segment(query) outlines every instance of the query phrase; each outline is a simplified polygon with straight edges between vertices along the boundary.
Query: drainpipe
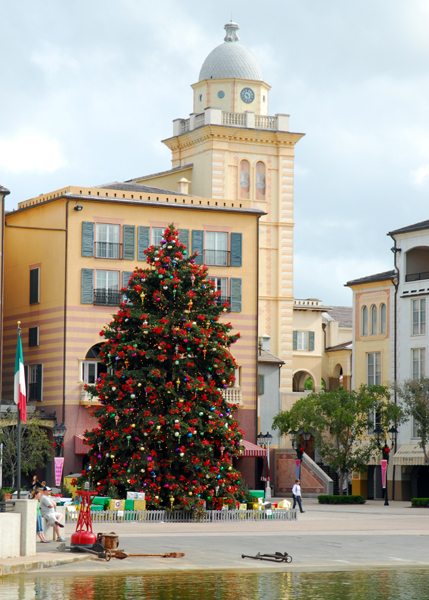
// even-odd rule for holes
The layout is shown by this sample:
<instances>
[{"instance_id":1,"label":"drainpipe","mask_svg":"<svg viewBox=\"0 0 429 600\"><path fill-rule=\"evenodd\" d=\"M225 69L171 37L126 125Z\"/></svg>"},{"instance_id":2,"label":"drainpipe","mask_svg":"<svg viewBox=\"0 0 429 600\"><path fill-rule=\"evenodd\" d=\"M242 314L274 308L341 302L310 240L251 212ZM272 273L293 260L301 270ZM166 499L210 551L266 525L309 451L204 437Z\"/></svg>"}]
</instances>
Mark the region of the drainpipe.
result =
<instances>
[{"instance_id":1,"label":"drainpipe","mask_svg":"<svg viewBox=\"0 0 429 600\"><path fill-rule=\"evenodd\" d=\"M395 384L394 397L394 403L397 404L397 393L396 389L397 377L397 299L399 283L399 270L397 266L397 253L401 251L397 246L396 240L393 235L389 233L388 235L393 239L394 245L391 249L394 255L394 267L396 271L396 277L391 278L391 281L395 289L394 296L394 380ZM396 464L393 465L392 494L392 500L395 500L395 478ZM395 454L397 450L397 437L395 445L394 452Z\"/></svg>"},{"instance_id":2,"label":"drainpipe","mask_svg":"<svg viewBox=\"0 0 429 600\"><path fill-rule=\"evenodd\" d=\"M0 185L1 217L2 218L1 225L0 266L0 337L0 403L1 405L2 394L3 356L3 345L2 341L3 333L3 318L4 296L4 246L5 224L5 196L11 193L7 188Z\"/></svg>"}]
</instances>

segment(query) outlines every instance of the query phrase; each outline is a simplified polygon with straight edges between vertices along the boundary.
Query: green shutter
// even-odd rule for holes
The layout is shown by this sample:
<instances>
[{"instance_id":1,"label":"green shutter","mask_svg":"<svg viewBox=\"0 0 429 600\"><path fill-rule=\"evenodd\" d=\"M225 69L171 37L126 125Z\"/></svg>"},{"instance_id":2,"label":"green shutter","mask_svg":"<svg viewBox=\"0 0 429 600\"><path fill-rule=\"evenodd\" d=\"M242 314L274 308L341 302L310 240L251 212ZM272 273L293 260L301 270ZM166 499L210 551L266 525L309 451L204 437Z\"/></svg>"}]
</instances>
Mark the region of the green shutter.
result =
<instances>
[{"instance_id":1,"label":"green shutter","mask_svg":"<svg viewBox=\"0 0 429 600\"><path fill-rule=\"evenodd\" d=\"M135 260L135 225L123 225L123 260Z\"/></svg>"},{"instance_id":2,"label":"green shutter","mask_svg":"<svg viewBox=\"0 0 429 600\"><path fill-rule=\"evenodd\" d=\"M315 335L313 331L310 331L309 334L309 349L310 351L314 351L314 335Z\"/></svg>"},{"instance_id":3,"label":"green shutter","mask_svg":"<svg viewBox=\"0 0 429 600\"><path fill-rule=\"evenodd\" d=\"M43 379L43 364L37 364L36 367L37 367L36 372L36 401L41 402L43 398L42 399Z\"/></svg>"},{"instance_id":4,"label":"green shutter","mask_svg":"<svg viewBox=\"0 0 429 600\"><path fill-rule=\"evenodd\" d=\"M198 255L195 259L195 264L203 264L204 240L204 231L200 230L192 230L192 254L198 251Z\"/></svg>"},{"instance_id":5,"label":"green shutter","mask_svg":"<svg viewBox=\"0 0 429 600\"><path fill-rule=\"evenodd\" d=\"M94 257L94 223L90 222L85 222L85 220L82 224L82 257Z\"/></svg>"},{"instance_id":6,"label":"green shutter","mask_svg":"<svg viewBox=\"0 0 429 600\"><path fill-rule=\"evenodd\" d=\"M231 259L230 263L231 267L242 267L242 233L231 233Z\"/></svg>"},{"instance_id":7,"label":"green shutter","mask_svg":"<svg viewBox=\"0 0 429 600\"><path fill-rule=\"evenodd\" d=\"M93 287L94 269L87 269L83 268L81 274L81 304L93 304Z\"/></svg>"},{"instance_id":8,"label":"green shutter","mask_svg":"<svg viewBox=\"0 0 429 600\"><path fill-rule=\"evenodd\" d=\"M146 256L144 252L150 245L150 227L146 226L138 226L138 261L146 261Z\"/></svg>"},{"instance_id":9,"label":"green shutter","mask_svg":"<svg viewBox=\"0 0 429 600\"><path fill-rule=\"evenodd\" d=\"M128 284L129 280L133 273L134 272L127 271L123 271L122 274L122 288L128 288ZM123 302L131 303L130 301L124 293L123 298Z\"/></svg>"},{"instance_id":10,"label":"green shutter","mask_svg":"<svg viewBox=\"0 0 429 600\"><path fill-rule=\"evenodd\" d=\"M29 303L34 304L39 302L39 268L35 268L30 270L30 294Z\"/></svg>"},{"instance_id":11,"label":"green shutter","mask_svg":"<svg viewBox=\"0 0 429 600\"><path fill-rule=\"evenodd\" d=\"M231 278L230 282L231 288L231 312L241 312L242 308L242 278Z\"/></svg>"},{"instance_id":12,"label":"green shutter","mask_svg":"<svg viewBox=\"0 0 429 600\"><path fill-rule=\"evenodd\" d=\"M263 374L258 374L258 393L259 395L263 395L264 394L265 382L265 375Z\"/></svg>"},{"instance_id":13,"label":"green shutter","mask_svg":"<svg viewBox=\"0 0 429 600\"><path fill-rule=\"evenodd\" d=\"M188 251L189 249L189 230L187 229L179 229L179 234L178 239L179 237L179 242L183 244L186 248Z\"/></svg>"},{"instance_id":14,"label":"green shutter","mask_svg":"<svg viewBox=\"0 0 429 600\"><path fill-rule=\"evenodd\" d=\"M38 333L38 327L30 327L28 331L28 343L29 347L39 346Z\"/></svg>"},{"instance_id":15,"label":"green shutter","mask_svg":"<svg viewBox=\"0 0 429 600\"><path fill-rule=\"evenodd\" d=\"M293 350L297 350L297 331L293 331Z\"/></svg>"}]
</instances>

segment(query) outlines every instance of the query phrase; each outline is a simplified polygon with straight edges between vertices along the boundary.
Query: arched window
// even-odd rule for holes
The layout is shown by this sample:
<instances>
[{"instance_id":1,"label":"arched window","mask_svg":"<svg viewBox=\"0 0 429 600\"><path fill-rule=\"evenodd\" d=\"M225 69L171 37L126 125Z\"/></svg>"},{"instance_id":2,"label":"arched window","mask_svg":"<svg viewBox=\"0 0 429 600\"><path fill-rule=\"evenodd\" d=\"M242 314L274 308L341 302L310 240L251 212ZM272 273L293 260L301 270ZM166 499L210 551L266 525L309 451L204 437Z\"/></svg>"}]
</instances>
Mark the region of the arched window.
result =
<instances>
[{"instance_id":1,"label":"arched window","mask_svg":"<svg viewBox=\"0 0 429 600\"><path fill-rule=\"evenodd\" d=\"M256 193L256 200L265 200L266 186L265 168L265 164L259 161L256 165L255 185Z\"/></svg>"},{"instance_id":2,"label":"arched window","mask_svg":"<svg viewBox=\"0 0 429 600\"><path fill-rule=\"evenodd\" d=\"M383 302L380 306L380 334L386 334L387 330L387 313L386 306Z\"/></svg>"},{"instance_id":3,"label":"arched window","mask_svg":"<svg viewBox=\"0 0 429 600\"><path fill-rule=\"evenodd\" d=\"M367 306L363 306L362 311L361 333L362 337L368 335L368 311Z\"/></svg>"},{"instance_id":4,"label":"arched window","mask_svg":"<svg viewBox=\"0 0 429 600\"><path fill-rule=\"evenodd\" d=\"M239 194L240 198L246 199L250 199L250 166L248 160L243 160L240 162L239 185Z\"/></svg>"},{"instance_id":5,"label":"arched window","mask_svg":"<svg viewBox=\"0 0 429 600\"><path fill-rule=\"evenodd\" d=\"M371 335L376 335L377 333L377 308L374 304L371 307Z\"/></svg>"}]
</instances>

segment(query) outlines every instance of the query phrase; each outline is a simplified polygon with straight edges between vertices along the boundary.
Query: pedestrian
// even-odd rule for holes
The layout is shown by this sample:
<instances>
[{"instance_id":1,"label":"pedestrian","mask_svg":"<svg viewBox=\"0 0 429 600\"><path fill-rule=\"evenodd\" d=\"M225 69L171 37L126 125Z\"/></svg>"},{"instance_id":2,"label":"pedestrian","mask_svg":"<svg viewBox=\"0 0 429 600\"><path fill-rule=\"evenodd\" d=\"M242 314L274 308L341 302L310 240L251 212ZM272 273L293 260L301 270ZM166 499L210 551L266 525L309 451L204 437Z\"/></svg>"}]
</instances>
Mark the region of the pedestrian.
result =
<instances>
[{"instance_id":1,"label":"pedestrian","mask_svg":"<svg viewBox=\"0 0 429 600\"><path fill-rule=\"evenodd\" d=\"M42 489L36 489L31 492L30 497L36 499L37 503L37 515L36 528L36 532L39 538L42 543L49 543L44 534L43 527L43 520L41 515L39 502L42 495Z\"/></svg>"},{"instance_id":2,"label":"pedestrian","mask_svg":"<svg viewBox=\"0 0 429 600\"><path fill-rule=\"evenodd\" d=\"M32 490L35 491L39 488L41 489L44 485L38 481L37 476L38 475L34 475L33 478L31 486Z\"/></svg>"},{"instance_id":3,"label":"pedestrian","mask_svg":"<svg viewBox=\"0 0 429 600\"><path fill-rule=\"evenodd\" d=\"M305 512L302 508L301 487L300 484L300 479L295 479L295 483L292 489L293 503L293 509L295 509L297 501L299 506L301 514Z\"/></svg>"},{"instance_id":4,"label":"pedestrian","mask_svg":"<svg viewBox=\"0 0 429 600\"><path fill-rule=\"evenodd\" d=\"M57 536L57 541L63 542L67 540L60 535L59 528L64 528L64 526L61 522L63 516L61 513L55 512L55 508L56 504L55 500L49 496L51 492L51 488L46 485L43 489L42 495L40 503L41 516L46 519L47 523L54 528Z\"/></svg>"}]
</instances>

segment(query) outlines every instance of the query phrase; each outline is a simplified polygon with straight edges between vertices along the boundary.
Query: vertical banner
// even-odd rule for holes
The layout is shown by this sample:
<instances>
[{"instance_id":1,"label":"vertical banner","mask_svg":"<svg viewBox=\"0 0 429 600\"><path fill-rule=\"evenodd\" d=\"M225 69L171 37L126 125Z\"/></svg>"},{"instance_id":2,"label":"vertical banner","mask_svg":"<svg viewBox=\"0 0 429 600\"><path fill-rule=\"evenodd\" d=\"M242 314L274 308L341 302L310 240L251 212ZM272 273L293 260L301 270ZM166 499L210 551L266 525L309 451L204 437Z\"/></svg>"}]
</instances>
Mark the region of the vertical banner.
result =
<instances>
[{"instance_id":1,"label":"vertical banner","mask_svg":"<svg viewBox=\"0 0 429 600\"><path fill-rule=\"evenodd\" d=\"M55 478L55 482L56 486L60 486L61 485L61 481L63 469L64 461L64 457L54 457Z\"/></svg>"},{"instance_id":2,"label":"vertical banner","mask_svg":"<svg viewBox=\"0 0 429 600\"><path fill-rule=\"evenodd\" d=\"M382 482L382 487L385 488L386 488L386 478L388 461L386 460L381 460L381 464Z\"/></svg>"},{"instance_id":3,"label":"vertical banner","mask_svg":"<svg viewBox=\"0 0 429 600\"><path fill-rule=\"evenodd\" d=\"M295 477L296 479L300 478L300 465L301 461L297 459L296 461L295 459Z\"/></svg>"}]
</instances>

